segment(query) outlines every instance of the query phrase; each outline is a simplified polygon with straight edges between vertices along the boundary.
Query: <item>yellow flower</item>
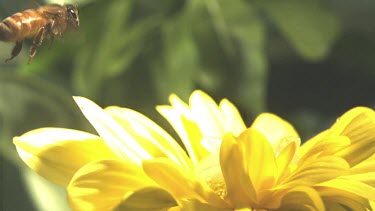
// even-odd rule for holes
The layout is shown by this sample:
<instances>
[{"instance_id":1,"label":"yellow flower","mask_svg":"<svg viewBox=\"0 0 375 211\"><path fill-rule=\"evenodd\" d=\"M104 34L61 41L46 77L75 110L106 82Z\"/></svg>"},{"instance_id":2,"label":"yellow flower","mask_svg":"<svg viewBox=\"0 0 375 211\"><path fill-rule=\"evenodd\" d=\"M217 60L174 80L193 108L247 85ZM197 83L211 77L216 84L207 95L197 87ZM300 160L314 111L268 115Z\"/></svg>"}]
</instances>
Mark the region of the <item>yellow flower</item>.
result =
<instances>
[{"instance_id":1,"label":"yellow flower","mask_svg":"<svg viewBox=\"0 0 375 211\"><path fill-rule=\"evenodd\" d=\"M156 124L138 112L125 108L109 107L104 110L89 100L81 97L74 98L86 117L100 136L80 131L60 128L45 128L34 130L14 139L19 155L30 168L51 181L67 187L69 203L74 210L259 210L358 210L371 210L371 204L375 199L375 113L371 109L359 107L351 110L345 114L329 129L319 134L301 146L298 134L290 124L273 114L267 113L259 115L248 129L235 106L224 98L218 106L207 94L196 90L192 95L188 106L175 95L170 96L171 106L157 106L158 111L172 124L185 146L187 153L178 145L176 141Z\"/></svg>"}]
</instances>

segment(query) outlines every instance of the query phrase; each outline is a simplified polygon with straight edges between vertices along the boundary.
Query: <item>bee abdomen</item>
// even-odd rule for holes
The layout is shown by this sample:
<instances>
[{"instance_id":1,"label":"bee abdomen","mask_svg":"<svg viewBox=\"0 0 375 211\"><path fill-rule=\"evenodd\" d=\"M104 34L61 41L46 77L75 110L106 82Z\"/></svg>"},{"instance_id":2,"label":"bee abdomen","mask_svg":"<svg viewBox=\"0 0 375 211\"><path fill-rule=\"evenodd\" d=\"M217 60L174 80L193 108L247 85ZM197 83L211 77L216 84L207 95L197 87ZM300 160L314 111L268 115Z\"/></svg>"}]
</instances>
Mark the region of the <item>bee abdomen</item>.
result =
<instances>
[{"instance_id":1,"label":"bee abdomen","mask_svg":"<svg viewBox=\"0 0 375 211\"><path fill-rule=\"evenodd\" d=\"M8 20L11 18L9 16L8 18L4 20L4 21L0 23L0 40L3 41L13 41L14 38L16 33L15 33L18 28L19 27L15 26L12 20Z\"/></svg>"},{"instance_id":2,"label":"bee abdomen","mask_svg":"<svg viewBox=\"0 0 375 211\"><path fill-rule=\"evenodd\" d=\"M38 32L39 28L43 26L45 22L41 16L37 11L31 9L25 11L21 13L17 13L7 18L2 22L0 24L0 40L5 41L18 41L22 40L27 37L33 36Z\"/></svg>"}]
</instances>

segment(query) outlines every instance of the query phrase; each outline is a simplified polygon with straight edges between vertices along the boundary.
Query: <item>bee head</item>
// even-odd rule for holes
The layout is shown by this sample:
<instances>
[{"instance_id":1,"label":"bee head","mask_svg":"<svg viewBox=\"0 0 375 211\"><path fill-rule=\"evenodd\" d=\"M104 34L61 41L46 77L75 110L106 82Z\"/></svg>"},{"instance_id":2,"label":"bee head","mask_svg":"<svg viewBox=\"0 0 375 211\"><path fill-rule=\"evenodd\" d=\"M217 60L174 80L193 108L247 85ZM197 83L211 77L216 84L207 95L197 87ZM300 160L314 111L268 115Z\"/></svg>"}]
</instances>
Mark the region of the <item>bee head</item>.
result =
<instances>
[{"instance_id":1,"label":"bee head","mask_svg":"<svg viewBox=\"0 0 375 211\"><path fill-rule=\"evenodd\" d=\"M78 12L79 14L77 7L74 6L70 4L66 4L68 5L65 5L67 14L67 20L69 23L73 28L78 30L79 26L79 19Z\"/></svg>"}]
</instances>

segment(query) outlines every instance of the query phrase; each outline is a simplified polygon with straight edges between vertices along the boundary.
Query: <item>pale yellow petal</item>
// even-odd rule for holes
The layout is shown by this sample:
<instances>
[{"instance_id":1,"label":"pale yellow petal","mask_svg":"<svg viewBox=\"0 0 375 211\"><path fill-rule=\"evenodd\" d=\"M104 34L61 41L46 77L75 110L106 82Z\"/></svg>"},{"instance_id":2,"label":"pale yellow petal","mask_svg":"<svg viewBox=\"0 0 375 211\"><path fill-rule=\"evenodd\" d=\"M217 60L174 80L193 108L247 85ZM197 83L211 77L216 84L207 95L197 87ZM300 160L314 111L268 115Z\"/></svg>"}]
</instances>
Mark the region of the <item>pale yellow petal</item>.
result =
<instances>
[{"instance_id":1,"label":"pale yellow petal","mask_svg":"<svg viewBox=\"0 0 375 211\"><path fill-rule=\"evenodd\" d=\"M256 203L257 199L256 191L247 175L243 166L243 159L247 158L242 156L241 151L235 138L230 133L224 136L223 142L221 146L220 153L220 163L223 175L227 189L227 194L226 199L236 208L249 206Z\"/></svg>"},{"instance_id":2,"label":"pale yellow petal","mask_svg":"<svg viewBox=\"0 0 375 211\"><path fill-rule=\"evenodd\" d=\"M237 136L246 130L246 126L237 108L229 100L225 99L224 99L220 102L219 107L221 111L224 115L225 120L224 122L226 130L226 132L231 132L235 135Z\"/></svg>"},{"instance_id":3,"label":"pale yellow petal","mask_svg":"<svg viewBox=\"0 0 375 211\"><path fill-rule=\"evenodd\" d=\"M21 136L14 138L14 143L20 156L27 165L36 172L47 179L62 186L66 186L75 172L84 165L92 161L103 159L116 159L117 157L106 145L101 138L95 135L80 131L60 128L41 128L28 132Z\"/></svg>"},{"instance_id":4,"label":"pale yellow petal","mask_svg":"<svg viewBox=\"0 0 375 211\"><path fill-rule=\"evenodd\" d=\"M105 109L106 112L113 118L127 131L134 131L129 135L132 135L145 150L154 157L167 157L169 158L178 164L187 168L191 168L192 165L190 160L186 153L176 141L166 132L159 126L147 117L140 113L130 109L112 106Z\"/></svg>"},{"instance_id":5,"label":"pale yellow petal","mask_svg":"<svg viewBox=\"0 0 375 211\"><path fill-rule=\"evenodd\" d=\"M251 126L251 128L256 130L263 134L271 144L277 156L283 148L291 142L296 142L298 147L300 145L300 141L298 133L295 130L293 126L286 121L275 115L270 113L263 113L257 117Z\"/></svg>"},{"instance_id":6,"label":"pale yellow petal","mask_svg":"<svg viewBox=\"0 0 375 211\"><path fill-rule=\"evenodd\" d=\"M162 210L166 210L169 208L177 206L177 204L173 197L166 191L160 188L156 187L148 187L146 188L140 189L133 192L126 194L123 200L114 210L117 211L147 211Z\"/></svg>"},{"instance_id":7,"label":"pale yellow petal","mask_svg":"<svg viewBox=\"0 0 375 211\"><path fill-rule=\"evenodd\" d=\"M74 99L85 116L103 139L112 150L121 157L126 160L130 160L140 165L143 159L149 159L153 157L144 149L142 147L132 135L131 136L132 131L128 131L124 130L118 122L117 122L110 116L100 107L90 100L82 97L74 97Z\"/></svg>"},{"instance_id":8,"label":"pale yellow petal","mask_svg":"<svg viewBox=\"0 0 375 211\"><path fill-rule=\"evenodd\" d=\"M189 103L193 116L202 132L204 137L221 137L228 132L232 132L225 128L225 123L226 119L224 117L223 113L219 110L218 106L214 100L208 95L202 91L197 90L192 93L189 100Z\"/></svg>"},{"instance_id":9,"label":"pale yellow petal","mask_svg":"<svg viewBox=\"0 0 375 211\"><path fill-rule=\"evenodd\" d=\"M152 186L157 187L157 185L145 175L141 167L130 162L125 162L118 160L101 160L103 161L93 162L84 166L75 174L67 188L68 198L69 203L73 210L95 210L100 211L111 210L119 205L127 194L131 193L141 188Z\"/></svg>"},{"instance_id":10,"label":"pale yellow petal","mask_svg":"<svg viewBox=\"0 0 375 211\"><path fill-rule=\"evenodd\" d=\"M158 106L157 109L159 113L163 115L163 117L167 119L177 133L181 139L192 161L195 165L202 159L206 157L210 153L201 145L201 141L203 137L202 133L200 129L197 124L186 116L179 113L173 108L169 106Z\"/></svg>"},{"instance_id":11,"label":"pale yellow petal","mask_svg":"<svg viewBox=\"0 0 375 211\"><path fill-rule=\"evenodd\" d=\"M161 186L171 193L177 200L188 199L196 199L206 203L212 204L218 207L227 207L226 203L214 192L208 186L208 185L199 178L193 173L185 170L171 162L162 158L151 160L143 161L143 167L146 174Z\"/></svg>"},{"instance_id":12,"label":"pale yellow petal","mask_svg":"<svg viewBox=\"0 0 375 211\"><path fill-rule=\"evenodd\" d=\"M296 187L292 189L289 190L285 195L282 200L282 206L277 210L297 210L302 211L306 210L313 211L313 210L318 211L324 211L325 207L321 198L319 195L319 193L312 188L303 186L299 187Z\"/></svg>"}]
</instances>

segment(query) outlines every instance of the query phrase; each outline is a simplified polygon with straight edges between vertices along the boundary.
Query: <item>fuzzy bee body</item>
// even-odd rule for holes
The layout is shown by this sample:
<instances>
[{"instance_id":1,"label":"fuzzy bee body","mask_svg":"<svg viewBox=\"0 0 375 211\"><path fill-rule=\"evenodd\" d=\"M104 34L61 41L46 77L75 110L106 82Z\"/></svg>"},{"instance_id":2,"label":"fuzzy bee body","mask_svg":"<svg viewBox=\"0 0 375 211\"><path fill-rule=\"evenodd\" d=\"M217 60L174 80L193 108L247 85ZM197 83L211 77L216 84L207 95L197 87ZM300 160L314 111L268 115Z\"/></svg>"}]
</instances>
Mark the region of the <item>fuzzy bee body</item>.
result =
<instances>
[{"instance_id":1,"label":"fuzzy bee body","mask_svg":"<svg viewBox=\"0 0 375 211\"><path fill-rule=\"evenodd\" d=\"M60 5L54 4L40 7L37 9L30 9L16 13L0 22L0 41L11 42L16 42L16 44L12 51L11 57L5 61L11 60L18 55L22 48L22 43L25 38L33 37L33 43L30 50L29 64L34 57L37 49L41 44L44 38L48 36L53 40L55 36L60 36L70 28L78 30L79 26L78 10L72 5Z\"/></svg>"}]
</instances>

